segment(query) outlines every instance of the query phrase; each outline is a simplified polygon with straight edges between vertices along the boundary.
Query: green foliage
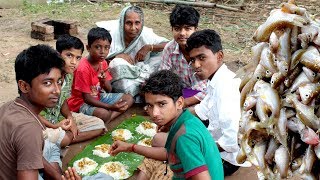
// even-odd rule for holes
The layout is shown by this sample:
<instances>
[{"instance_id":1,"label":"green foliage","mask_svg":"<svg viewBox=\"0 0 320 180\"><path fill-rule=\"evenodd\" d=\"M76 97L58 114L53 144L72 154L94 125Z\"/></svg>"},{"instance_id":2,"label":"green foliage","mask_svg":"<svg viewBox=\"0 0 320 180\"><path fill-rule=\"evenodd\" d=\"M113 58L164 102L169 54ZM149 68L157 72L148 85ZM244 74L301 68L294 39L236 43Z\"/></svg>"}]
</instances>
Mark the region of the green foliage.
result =
<instances>
[{"instance_id":1,"label":"green foliage","mask_svg":"<svg viewBox=\"0 0 320 180\"><path fill-rule=\"evenodd\" d=\"M92 172L87 175L92 175L97 173L100 168L100 166L104 164L105 163L112 161L118 161L122 163L128 167L128 171L130 175L131 176L137 168L142 162L144 157L140 155L133 153L128 153L122 152L115 156L111 156L106 158L102 158L93 154L92 151L96 145L104 144L112 144L113 142L111 134L113 132L111 131L106 134L90 144L86 146L84 150L77 155L69 162L68 166L72 166L75 161L85 157L90 157L88 158L92 159L98 163L98 167ZM146 121L147 121L144 117L140 116L136 116L126 120L114 129L126 129L130 130L133 136L133 138L129 139L128 142L131 143L135 143L135 144L139 141L145 138L147 138L147 136L137 133L135 129L141 122Z\"/></svg>"}]
</instances>

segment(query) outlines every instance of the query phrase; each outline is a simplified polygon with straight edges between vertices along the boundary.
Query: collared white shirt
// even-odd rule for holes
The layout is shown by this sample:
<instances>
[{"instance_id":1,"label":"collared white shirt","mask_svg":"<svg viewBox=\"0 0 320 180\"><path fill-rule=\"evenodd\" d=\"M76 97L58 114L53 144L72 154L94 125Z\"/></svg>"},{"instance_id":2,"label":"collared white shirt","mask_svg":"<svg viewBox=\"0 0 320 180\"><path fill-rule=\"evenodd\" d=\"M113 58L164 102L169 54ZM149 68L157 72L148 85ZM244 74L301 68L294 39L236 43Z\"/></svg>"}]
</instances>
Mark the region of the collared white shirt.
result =
<instances>
[{"instance_id":1,"label":"collared white shirt","mask_svg":"<svg viewBox=\"0 0 320 180\"><path fill-rule=\"evenodd\" d=\"M235 78L235 74L227 68L227 67L224 63L216 72L213 77L208 83L207 94L200 104L195 106L195 111L198 117L203 120L209 120L209 124L208 129L218 145L226 151L220 152L221 158L230 163L239 166L252 166L249 162L242 164L238 164L236 160L237 155L239 151L238 138L239 125L239 121L241 117L240 106L240 97L239 86L242 80Z\"/></svg>"}]
</instances>

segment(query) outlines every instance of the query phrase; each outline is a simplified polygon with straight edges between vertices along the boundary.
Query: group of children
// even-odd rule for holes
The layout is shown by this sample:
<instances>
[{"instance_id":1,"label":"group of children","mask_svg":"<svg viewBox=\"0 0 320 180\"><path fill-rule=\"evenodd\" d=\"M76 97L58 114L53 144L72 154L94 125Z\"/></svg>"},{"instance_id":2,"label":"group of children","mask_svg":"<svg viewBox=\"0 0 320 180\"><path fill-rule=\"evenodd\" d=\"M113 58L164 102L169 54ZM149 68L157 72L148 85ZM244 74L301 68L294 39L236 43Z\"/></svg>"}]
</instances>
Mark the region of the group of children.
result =
<instances>
[{"instance_id":1,"label":"group of children","mask_svg":"<svg viewBox=\"0 0 320 180\"><path fill-rule=\"evenodd\" d=\"M197 31L200 15L195 9L189 6L176 6L170 16L173 38L164 48L160 70L149 77L141 88L140 95L144 97L146 105L145 109L154 123L158 125L160 131L153 139L153 147L146 147L119 141L115 141L110 151L111 156L121 152L133 152L146 156L144 163L139 167L140 171L137 179L157 179L161 178L186 179L223 179L225 175L230 175L241 166L250 166L246 164L240 165L235 161L239 149L237 137L240 115L240 106L239 79L234 79L235 74L229 70L223 62L223 54L220 36L213 30L205 30ZM0 179L37 179L41 177L47 179L61 179L61 169L60 148L99 136L106 131L105 125L132 106L133 100L132 95L121 93L113 93L110 82L112 78L108 70L107 58L112 40L110 33L105 29L97 27L90 30L87 37L88 41L86 48L89 53L87 57L82 57L84 46L80 39L67 35L61 36L56 43L56 51L45 45L32 46L19 54L15 62L16 79L20 96L13 101L3 105L0 109L0 163L4 166L0 170ZM80 178L72 169L68 169L64 178ZM200 120L209 120L209 125L207 129ZM150 170L150 164L160 163L154 168ZM167 164L171 165L169 170Z\"/></svg>"}]
</instances>

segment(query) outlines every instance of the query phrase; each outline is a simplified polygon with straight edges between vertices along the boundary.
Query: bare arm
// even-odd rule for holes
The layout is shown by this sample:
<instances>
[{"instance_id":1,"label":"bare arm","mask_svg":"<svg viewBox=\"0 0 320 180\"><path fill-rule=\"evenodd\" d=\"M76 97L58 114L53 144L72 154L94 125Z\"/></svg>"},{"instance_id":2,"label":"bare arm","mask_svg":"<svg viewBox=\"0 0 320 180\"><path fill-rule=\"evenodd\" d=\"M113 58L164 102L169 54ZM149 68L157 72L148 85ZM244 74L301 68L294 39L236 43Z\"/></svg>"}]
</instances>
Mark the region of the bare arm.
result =
<instances>
[{"instance_id":1,"label":"bare arm","mask_svg":"<svg viewBox=\"0 0 320 180\"><path fill-rule=\"evenodd\" d=\"M50 179L55 179L60 180L61 178L62 172L59 166L57 165L59 167L55 167L48 162L45 158L43 158L44 170L44 172L47 178Z\"/></svg>"},{"instance_id":2,"label":"bare arm","mask_svg":"<svg viewBox=\"0 0 320 180\"><path fill-rule=\"evenodd\" d=\"M158 52L163 50L167 43L168 42L164 42L164 43L157 44L155 45L151 45L153 46L152 51L153 52Z\"/></svg>"},{"instance_id":3,"label":"bare arm","mask_svg":"<svg viewBox=\"0 0 320 180\"><path fill-rule=\"evenodd\" d=\"M192 97L186 98L184 102L184 107L188 107L199 103L200 101L196 98L193 96Z\"/></svg>"},{"instance_id":4,"label":"bare arm","mask_svg":"<svg viewBox=\"0 0 320 180\"><path fill-rule=\"evenodd\" d=\"M112 91L112 87L110 81L106 79L100 79L100 84L103 89L107 92L111 92Z\"/></svg>"},{"instance_id":5,"label":"bare arm","mask_svg":"<svg viewBox=\"0 0 320 180\"><path fill-rule=\"evenodd\" d=\"M207 169L206 171L204 171L191 177L192 180L211 180L210 174L209 173Z\"/></svg>"},{"instance_id":6,"label":"bare arm","mask_svg":"<svg viewBox=\"0 0 320 180\"><path fill-rule=\"evenodd\" d=\"M52 123L40 115L38 115L38 117L40 120L46 127L55 129L59 127L58 125Z\"/></svg>"},{"instance_id":7,"label":"bare arm","mask_svg":"<svg viewBox=\"0 0 320 180\"><path fill-rule=\"evenodd\" d=\"M17 180L26 180L24 179L33 180L38 180L38 177L39 173L37 169L35 170L21 170L17 171Z\"/></svg>"},{"instance_id":8,"label":"bare arm","mask_svg":"<svg viewBox=\"0 0 320 180\"><path fill-rule=\"evenodd\" d=\"M119 153L120 152L134 152L138 154L142 155L146 157L158 160L163 161L167 160L167 152L165 148L163 147L148 147L144 146L136 145L133 146L133 144L124 142L117 140L118 141L114 142L111 148L109 153L112 155L115 155Z\"/></svg>"},{"instance_id":9,"label":"bare arm","mask_svg":"<svg viewBox=\"0 0 320 180\"><path fill-rule=\"evenodd\" d=\"M60 111L63 116L68 119L68 118L72 118L72 114L69 108L66 100L65 100L62 105Z\"/></svg>"}]
</instances>

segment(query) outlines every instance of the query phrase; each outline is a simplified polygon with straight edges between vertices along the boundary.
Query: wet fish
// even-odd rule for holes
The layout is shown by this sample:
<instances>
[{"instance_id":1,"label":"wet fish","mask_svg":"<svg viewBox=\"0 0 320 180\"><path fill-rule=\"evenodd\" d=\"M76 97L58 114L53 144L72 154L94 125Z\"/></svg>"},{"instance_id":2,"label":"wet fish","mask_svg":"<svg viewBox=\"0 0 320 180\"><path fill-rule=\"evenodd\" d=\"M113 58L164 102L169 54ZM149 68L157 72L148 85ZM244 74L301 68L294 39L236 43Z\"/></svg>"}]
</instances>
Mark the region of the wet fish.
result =
<instances>
[{"instance_id":1,"label":"wet fish","mask_svg":"<svg viewBox=\"0 0 320 180\"><path fill-rule=\"evenodd\" d=\"M283 12L289 13L292 14L297 14L302 16L305 15L306 11L306 9L301 7L296 6L296 4L292 3L289 1L290 2L286 3L285 2L280 4L280 6Z\"/></svg>"},{"instance_id":2,"label":"wet fish","mask_svg":"<svg viewBox=\"0 0 320 180\"><path fill-rule=\"evenodd\" d=\"M292 84L299 74L301 73L302 69L298 66L296 66L294 70L293 68L293 70L288 76L287 78L286 76L284 83L286 87L291 87L292 85Z\"/></svg>"},{"instance_id":3,"label":"wet fish","mask_svg":"<svg viewBox=\"0 0 320 180\"><path fill-rule=\"evenodd\" d=\"M289 92L293 93L294 92L298 89L298 87L302 85L302 84L306 84L311 82L310 81L304 72L301 72L298 76L293 82L291 88L290 86Z\"/></svg>"},{"instance_id":4,"label":"wet fish","mask_svg":"<svg viewBox=\"0 0 320 180\"><path fill-rule=\"evenodd\" d=\"M255 106L257 101L257 95L254 93L252 92L248 94L245 100L243 107L245 111L248 111L249 110Z\"/></svg>"},{"instance_id":5,"label":"wet fish","mask_svg":"<svg viewBox=\"0 0 320 180\"><path fill-rule=\"evenodd\" d=\"M282 74L287 75L290 66L291 60L291 49L290 51L291 45L290 47L291 28L285 28L280 31L281 35L279 37L279 48L276 54L277 64L278 68Z\"/></svg>"},{"instance_id":6,"label":"wet fish","mask_svg":"<svg viewBox=\"0 0 320 180\"><path fill-rule=\"evenodd\" d=\"M319 119L314 113L314 108L303 104L297 99L297 95L293 94L289 95L287 95L286 100L287 101L290 103L292 103L296 111L297 116L303 124L313 129L318 130L320 127L320 123Z\"/></svg>"},{"instance_id":7,"label":"wet fish","mask_svg":"<svg viewBox=\"0 0 320 180\"><path fill-rule=\"evenodd\" d=\"M288 134L287 133L287 121L286 112L286 108L281 108L280 113L279 119L278 120L275 125L274 131L274 135L279 142L284 146L287 147L287 138Z\"/></svg>"},{"instance_id":8,"label":"wet fish","mask_svg":"<svg viewBox=\"0 0 320 180\"><path fill-rule=\"evenodd\" d=\"M282 83L283 83L286 77L283 73L279 72L277 72L273 74L271 78L270 83L272 88L277 89L281 84Z\"/></svg>"},{"instance_id":9,"label":"wet fish","mask_svg":"<svg viewBox=\"0 0 320 180\"><path fill-rule=\"evenodd\" d=\"M310 81L310 82L314 83L319 81L320 77L320 73L317 73L306 67L302 67L303 71L306 75Z\"/></svg>"},{"instance_id":10,"label":"wet fish","mask_svg":"<svg viewBox=\"0 0 320 180\"><path fill-rule=\"evenodd\" d=\"M316 155L319 160L320 160L320 144L319 144L315 146L314 149Z\"/></svg>"},{"instance_id":11,"label":"wet fish","mask_svg":"<svg viewBox=\"0 0 320 180\"><path fill-rule=\"evenodd\" d=\"M277 52L280 45L279 43L279 39L275 32L272 32L269 39L269 44L270 50L272 53L276 53Z\"/></svg>"},{"instance_id":12,"label":"wet fish","mask_svg":"<svg viewBox=\"0 0 320 180\"><path fill-rule=\"evenodd\" d=\"M320 94L320 83L306 83L308 84L303 84L300 86L299 86L298 90L301 98L301 102L306 105L307 105L316 97Z\"/></svg>"},{"instance_id":13,"label":"wet fish","mask_svg":"<svg viewBox=\"0 0 320 180\"><path fill-rule=\"evenodd\" d=\"M268 163L269 164L271 165L273 163L273 159L275 152L278 148L281 145L273 138L271 138L268 144L268 148L267 151L265 155L265 159Z\"/></svg>"},{"instance_id":14,"label":"wet fish","mask_svg":"<svg viewBox=\"0 0 320 180\"><path fill-rule=\"evenodd\" d=\"M309 22L308 21L305 17L295 14L291 14L283 12L281 9L275 9L270 12L270 15L266 21L266 22L259 26L257 30L256 30L254 34L253 39L258 42L267 42L269 39L270 35L274 30L275 28L282 27L290 27L294 25L300 27L301 27Z\"/></svg>"},{"instance_id":15,"label":"wet fish","mask_svg":"<svg viewBox=\"0 0 320 180\"><path fill-rule=\"evenodd\" d=\"M298 170L301 175L305 173L311 173L312 168L314 163L316 159L316 156L313 150L313 148L310 144L306 150L305 154L303 158L302 163L299 169L300 170Z\"/></svg>"},{"instance_id":16,"label":"wet fish","mask_svg":"<svg viewBox=\"0 0 320 180\"><path fill-rule=\"evenodd\" d=\"M299 133L304 129L305 129L306 126L296 117L290 117L292 118L288 119L287 124L287 128L291 130L292 132Z\"/></svg>"},{"instance_id":17,"label":"wet fish","mask_svg":"<svg viewBox=\"0 0 320 180\"><path fill-rule=\"evenodd\" d=\"M300 167L302 163L302 159L304 158L300 157L297 157L299 158L294 159L291 164L291 169L294 171L298 169L300 168L298 167Z\"/></svg>"},{"instance_id":18,"label":"wet fish","mask_svg":"<svg viewBox=\"0 0 320 180\"><path fill-rule=\"evenodd\" d=\"M271 75L279 70L277 68L276 66L276 62L275 59L274 54L272 54L269 48L270 47L266 47L262 50L261 54L261 58L259 64L260 64L264 67L271 73L270 75ZM270 76L268 76L270 77L272 76Z\"/></svg>"},{"instance_id":19,"label":"wet fish","mask_svg":"<svg viewBox=\"0 0 320 180\"><path fill-rule=\"evenodd\" d=\"M302 56L301 57L300 62L307 67L312 70L316 72L320 72L320 57L319 53L316 53L312 51L312 47L310 50L310 46L305 53L304 52Z\"/></svg>"},{"instance_id":20,"label":"wet fish","mask_svg":"<svg viewBox=\"0 0 320 180\"><path fill-rule=\"evenodd\" d=\"M314 132L313 130L308 127L304 129L300 132L300 134L301 140L306 143L310 145L318 145L320 142L319 135Z\"/></svg>"},{"instance_id":21,"label":"wet fish","mask_svg":"<svg viewBox=\"0 0 320 180\"><path fill-rule=\"evenodd\" d=\"M254 156L258 162L258 166L260 170L264 170L266 168L266 164L264 156L266 152L267 147L267 143L265 141L261 141L259 142L254 146L253 151Z\"/></svg>"},{"instance_id":22,"label":"wet fish","mask_svg":"<svg viewBox=\"0 0 320 180\"><path fill-rule=\"evenodd\" d=\"M290 157L288 150L285 146L281 145L275 152L275 162L281 178L286 178L288 174L289 164L289 155Z\"/></svg>"},{"instance_id":23,"label":"wet fish","mask_svg":"<svg viewBox=\"0 0 320 180\"><path fill-rule=\"evenodd\" d=\"M257 81L254 87L254 91L258 93L258 97L256 105L256 111L257 115L261 122L265 123L268 126L276 122L279 117L280 111L280 98L277 91L271 87L271 85L262 80L258 80L260 81ZM271 113L270 118L268 115L268 111L272 112Z\"/></svg>"},{"instance_id":24,"label":"wet fish","mask_svg":"<svg viewBox=\"0 0 320 180\"><path fill-rule=\"evenodd\" d=\"M245 128L246 128L249 121L253 119L253 110L249 109L250 110L245 111L247 110L243 110L242 113L241 119L239 125L239 132L241 133L245 133Z\"/></svg>"},{"instance_id":25,"label":"wet fish","mask_svg":"<svg viewBox=\"0 0 320 180\"><path fill-rule=\"evenodd\" d=\"M292 53L296 51L297 51L298 47L298 41L299 27L295 26L293 26L291 34L291 39L290 37L291 45L291 51Z\"/></svg>"}]
</instances>

